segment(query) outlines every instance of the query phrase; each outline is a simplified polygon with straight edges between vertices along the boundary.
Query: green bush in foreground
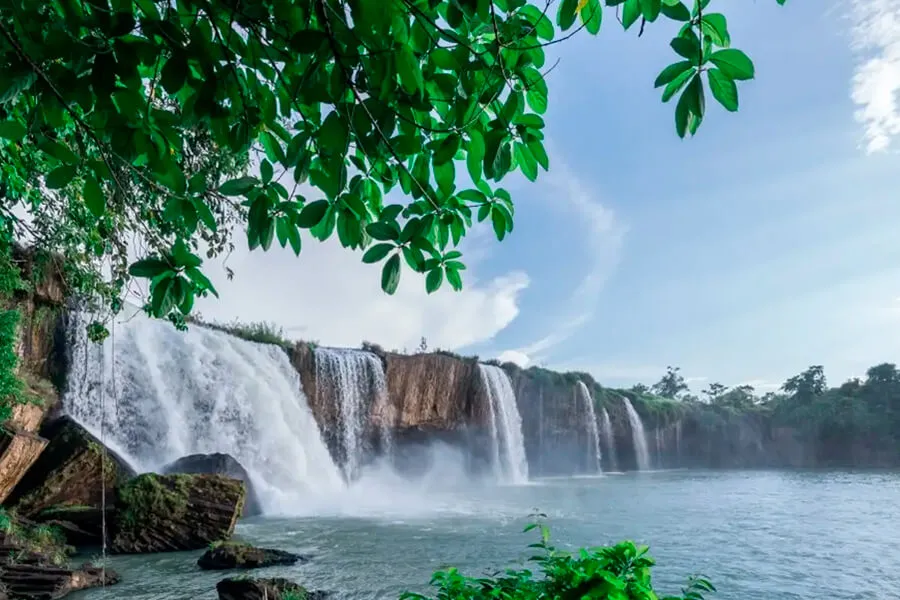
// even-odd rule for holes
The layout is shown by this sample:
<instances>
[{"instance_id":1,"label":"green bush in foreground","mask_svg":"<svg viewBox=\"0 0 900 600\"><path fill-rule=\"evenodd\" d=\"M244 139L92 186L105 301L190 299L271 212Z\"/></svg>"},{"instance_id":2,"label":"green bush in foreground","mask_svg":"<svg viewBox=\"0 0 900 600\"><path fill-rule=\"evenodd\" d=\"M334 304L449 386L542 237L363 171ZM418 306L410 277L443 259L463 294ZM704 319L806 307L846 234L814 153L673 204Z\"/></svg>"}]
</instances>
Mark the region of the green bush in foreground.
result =
<instances>
[{"instance_id":1,"label":"green bush in foreground","mask_svg":"<svg viewBox=\"0 0 900 600\"><path fill-rule=\"evenodd\" d=\"M647 555L647 546L637 546L631 541L622 542L614 546L583 549L573 553L561 551L550 544L547 525L535 523L526 527L525 531L540 529L542 540L528 546L537 550L537 554L528 560L539 568L537 573L527 569L510 569L496 573L490 577L476 578L464 576L455 568L436 572L430 584L438 590L436 600L454 600L507 599L522 600L553 599L660 600L652 586L650 569L656 562ZM715 587L704 577L692 577L679 596L664 596L661 600L703 600L704 593L715 592ZM404 593L400 600L431 600L428 596L412 593Z\"/></svg>"}]
</instances>

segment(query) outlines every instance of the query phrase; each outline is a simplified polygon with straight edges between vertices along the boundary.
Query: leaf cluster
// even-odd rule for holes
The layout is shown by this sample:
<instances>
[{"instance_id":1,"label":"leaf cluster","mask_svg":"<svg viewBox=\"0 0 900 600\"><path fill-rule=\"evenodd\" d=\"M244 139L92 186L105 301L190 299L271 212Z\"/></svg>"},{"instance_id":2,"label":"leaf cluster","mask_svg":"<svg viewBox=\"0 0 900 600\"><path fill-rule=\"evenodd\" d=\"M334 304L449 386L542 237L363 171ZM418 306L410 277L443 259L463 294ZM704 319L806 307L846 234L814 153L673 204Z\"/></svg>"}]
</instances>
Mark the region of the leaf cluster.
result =
<instances>
[{"instance_id":1,"label":"leaf cluster","mask_svg":"<svg viewBox=\"0 0 900 600\"><path fill-rule=\"evenodd\" d=\"M461 290L465 266L458 246L470 228L484 221L501 241L513 231L514 203L500 183L514 171L533 181L549 167L544 128L549 95L545 47L581 31L598 34L605 10L615 10L626 30L664 18L684 24L671 46L684 60L665 69L657 80L666 100L684 87L675 112L678 135L695 132L704 115L703 72L715 96L729 111L738 108L735 82L752 78L754 68L745 54L731 48L725 16L707 11L709 0L695 0L692 9L675 0L302 0L8 0L0 8L0 217L47 249L65 252L81 269L71 274L77 291L92 294L115 308L133 279L148 283L147 310L182 325L198 297L216 293L204 271L203 260L233 249L229 236L235 227L244 228L250 249L269 250L275 243L300 255L305 241L336 238L344 248L361 252L364 263L381 263L381 289L395 293L404 268L423 275L429 293L445 284Z\"/></svg>"},{"instance_id":2,"label":"leaf cluster","mask_svg":"<svg viewBox=\"0 0 900 600\"><path fill-rule=\"evenodd\" d=\"M540 532L540 540L528 546L536 553L529 560L537 569L509 569L487 577L474 578L463 575L455 568L436 572L430 584L437 589L437 598L441 600L478 600L482 599L531 600L558 598L591 598L601 600L658 600L662 597L654 590L651 580L651 569L655 563L647 554L648 548L627 541L608 547L584 548L572 553L559 550L550 543L549 528L543 522L535 522L525 528L526 532L534 530ZM693 577L679 596L664 596L661 600L703 600L706 593L715 592L715 587L704 577ZM408 593L401 596L401 600L430 600L427 595Z\"/></svg>"}]
</instances>

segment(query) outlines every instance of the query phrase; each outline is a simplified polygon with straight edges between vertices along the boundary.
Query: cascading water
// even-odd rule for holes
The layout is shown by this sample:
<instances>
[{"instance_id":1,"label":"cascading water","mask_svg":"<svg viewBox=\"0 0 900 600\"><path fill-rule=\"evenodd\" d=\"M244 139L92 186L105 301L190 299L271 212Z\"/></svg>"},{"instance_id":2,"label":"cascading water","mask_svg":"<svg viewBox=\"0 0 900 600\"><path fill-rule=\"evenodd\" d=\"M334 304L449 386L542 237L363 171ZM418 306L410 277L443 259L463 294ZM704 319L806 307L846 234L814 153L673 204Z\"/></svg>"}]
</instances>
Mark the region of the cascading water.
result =
<instances>
[{"instance_id":1,"label":"cascading water","mask_svg":"<svg viewBox=\"0 0 900 600\"><path fill-rule=\"evenodd\" d=\"M577 392L581 398L585 406L589 446L588 447L588 457L590 467L594 473L602 473L602 458L598 426L593 399L587 387L583 382L579 380L576 386Z\"/></svg>"},{"instance_id":2,"label":"cascading water","mask_svg":"<svg viewBox=\"0 0 900 600\"><path fill-rule=\"evenodd\" d=\"M622 398L631 428L638 470L648 470L650 466L649 449L643 424L640 417L627 397L623 396Z\"/></svg>"},{"instance_id":3,"label":"cascading water","mask_svg":"<svg viewBox=\"0 0 900 600\"><path fill-rule=\"evenodd\" d=\"M183 456L196 453L228 453L240 462L251 475L266 512L303 512L306 500L340 491L345 485L322 439L301 387L299 376L281 347L244 341L225 333L193 325L185 332L178 331L169 323L148 318L130 306L130 315L113 326L113 335L102 344L89 343L85 333L89 315L74 313L71 320L72 355L63 405L67 413L99 438L102 425L105 443L140 471L153 471Z\"/></svg>"},{"instance_id":4,"label":"cascading water","mask_svg":"<svg viewBox=\"0 0 900 600\"><path fill-rule=\"evenodd\" d=\"M490 414L493 461L495 472L502 482L516 484L528 482L528 466L525 451L521 417L517 405L514 390L507 374L502 368L491 365L479 364L479 373L488 397Z\"/></svg>"},{"instance_id":5,"label":"cascading water","mask_svg":"<svg viewBox=\"0 0 900 600\"><path fill-rule=\"evenodd\" d=\"M664 431L657 426L655 429L656 460L656 468L663 468L663 453L665 445L664 440Z\"/></svg>"},{"instance_id":6,"label":"cascading water","mask_svg":"<svg viewBox=\"0 0 900 600\"><path fill-rule=\"evenodd\" d=\"M617 456L614 433L612 427L611 420L605 407L601 407L601 413L602 435L606 446L610 464L612 471L619 471Z\"/></svg>"},{"instance_id":7,"label":"cascading water","mask_svg":"<svg viewBox=\"0 0 900 600\"><path fill-rule=\"evenodd\" d=\"M327 348L316 348L315 353L317 388L320 393L326 383L335 393L340 419L341 468L347 481L352 481L358 477L365 458L370 411L373 403L384 404L387 395L385 374L380 358L372 353L358 350ZM387 455L390 451L390 430L382 418L381 436L382 450Z\"/></svg>"}]
</instances>

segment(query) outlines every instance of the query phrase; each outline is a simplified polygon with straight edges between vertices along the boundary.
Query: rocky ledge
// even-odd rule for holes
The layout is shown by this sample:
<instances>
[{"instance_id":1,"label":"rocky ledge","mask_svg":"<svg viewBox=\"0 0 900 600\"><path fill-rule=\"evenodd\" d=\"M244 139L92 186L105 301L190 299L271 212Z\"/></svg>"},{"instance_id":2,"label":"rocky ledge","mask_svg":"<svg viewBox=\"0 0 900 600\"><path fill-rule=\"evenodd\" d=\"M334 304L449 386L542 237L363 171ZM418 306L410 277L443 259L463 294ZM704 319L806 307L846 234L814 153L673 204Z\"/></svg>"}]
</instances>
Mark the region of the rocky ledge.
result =
<instances>
[{"instance_id":1,"label":"rocky ledge","mask_svg":"<svg viewBox=\"0 0 900 600\"><path fill-rule=\"evenodd\" d=\"M159 475L148 473L139 476L116 489L115 519L111 543L112 552L124 554L206 549L214 541L229 539L243 509L245 490L243 482L220 475Z\"/></svg>"},{"instance_id":2,"label":"rocky ledge","mask_svg":"<svg viewBox=\"0 0 900 600\"><path fill-rule=\"evenodd\" d=\"M219 600L324 600L327 596L326 592L308 590L302 586L289 580L280 578L264 579L255 579L236 577L223 580L218 583L216 588L218 593Z\"/></svg>"},{"instance_id":3,"label":"rocky ledge","mask_svg":"<svg viewBox=\"0 0 900 600\"><path fill-rule=\"evenodd\" d=\"M258 548L250 545L236 542L222 542L215 545L204 553L197 562L199 567L206 570L222 570L240 568L246 569L295 564L300 561L305 562L309 559L302 556L275 549Z\"/></svg>"}]
</instances>

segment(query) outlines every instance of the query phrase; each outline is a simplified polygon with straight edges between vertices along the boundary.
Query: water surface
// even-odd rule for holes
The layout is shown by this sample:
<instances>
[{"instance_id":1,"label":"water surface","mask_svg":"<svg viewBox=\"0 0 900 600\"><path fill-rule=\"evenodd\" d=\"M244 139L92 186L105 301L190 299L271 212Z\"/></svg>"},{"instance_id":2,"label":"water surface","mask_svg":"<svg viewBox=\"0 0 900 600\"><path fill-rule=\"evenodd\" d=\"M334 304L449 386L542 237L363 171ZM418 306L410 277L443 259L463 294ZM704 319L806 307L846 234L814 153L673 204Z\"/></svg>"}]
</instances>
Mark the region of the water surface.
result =
<instances>
[{"instance_id":1,"label":"water surface","mask_svg":"<svg viewBox=\"0 0 900 600\"><path fill-rule=\"evenodd\" d=\"M658 562L653 580L664 593L676 592L689 574L704 573L716 583L721 600L752 600L889 599L900 595L900 474L883 472L709 472L673 471L543 480L520 486L483 486L435 477L426 484L410 485L392 478L370 478L316 509L318 516L265 518L240 524L236 535L252 543L312 555L308 564L253 571L252 576L291 578L312 588L332 590L337 598L353 600L395 598L404 590L423 591L433 570L452 564L473 575L520 563L529 553L525 546L535 537L521 532L535 508L548 514L554 541L564 547L605 544L629 538L649 545ZM72 596L80 600L127 598L134 600L215 600L215 583L231 574L200 572L194 563L201 552L145 556L113 557L108 563L122 574L124 583L107 590L96 590Z\"/></svg>"}]
</instances>

